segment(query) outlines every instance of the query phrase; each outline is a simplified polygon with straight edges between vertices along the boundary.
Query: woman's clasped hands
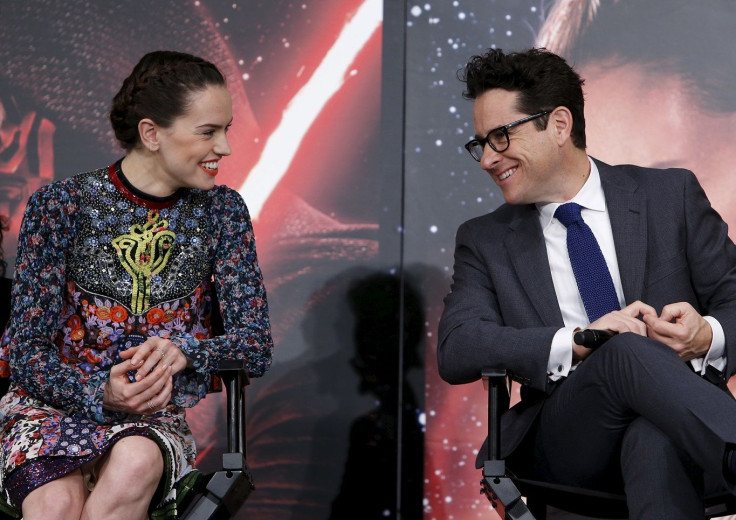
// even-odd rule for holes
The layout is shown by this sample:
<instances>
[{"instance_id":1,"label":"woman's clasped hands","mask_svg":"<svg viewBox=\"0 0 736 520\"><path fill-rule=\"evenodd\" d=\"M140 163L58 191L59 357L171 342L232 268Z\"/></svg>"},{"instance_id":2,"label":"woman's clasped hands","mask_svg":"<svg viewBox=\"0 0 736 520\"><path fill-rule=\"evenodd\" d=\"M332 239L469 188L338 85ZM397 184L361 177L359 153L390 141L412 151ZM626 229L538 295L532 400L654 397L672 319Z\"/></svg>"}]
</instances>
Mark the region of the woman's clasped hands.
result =
<instances>
[{"instance_id":1,"label":"woman's clasped hands","mask_svg":"<svg viewBox=\"0 0 736 520\"><path fill-rule=\"evenodd\" d=\"M112 366L109 379L104 389L103 406L109 410L131 414L149 415L165 407L170 401L173 388L173 375L185 369L188 364L188 359L172 341L158 337L151 337L139 345L120 352L121 362Z\"/></svg>"}]
</instances>

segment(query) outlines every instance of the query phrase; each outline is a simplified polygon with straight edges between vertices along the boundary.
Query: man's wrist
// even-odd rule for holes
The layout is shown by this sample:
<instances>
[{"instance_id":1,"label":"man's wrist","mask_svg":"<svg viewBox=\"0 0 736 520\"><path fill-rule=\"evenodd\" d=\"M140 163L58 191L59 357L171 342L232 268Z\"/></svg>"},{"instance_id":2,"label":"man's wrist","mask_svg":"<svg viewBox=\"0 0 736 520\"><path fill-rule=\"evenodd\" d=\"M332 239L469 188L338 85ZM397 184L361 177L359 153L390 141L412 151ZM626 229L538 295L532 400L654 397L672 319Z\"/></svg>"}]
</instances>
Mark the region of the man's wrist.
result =
<instances>
[{"instance_id":1,"label":"man's wrist","mask_svg":"<svg viewBox=\"0 0 736 520\"><path fill-rule=\"evenodd\" d=\"M709 321L701 316L701 324L695 338L695 349L698 357L705 357L711 348L713 340L713 330Z\"/></svg>"},{"instance_id":2,"label":"man's wrist","mask_svg":"<svg viewBox=\"0 0 736 520\"><path fill-rule=\"evenodd\" d=\"M573 333L572 347L573 357L573 363L579 362L585 359L592 351L592 349L586 347L578 344L574 341L575 334ZM575 333L583 329L579 327L575 329Z\"/></svg>"}]
</instances>

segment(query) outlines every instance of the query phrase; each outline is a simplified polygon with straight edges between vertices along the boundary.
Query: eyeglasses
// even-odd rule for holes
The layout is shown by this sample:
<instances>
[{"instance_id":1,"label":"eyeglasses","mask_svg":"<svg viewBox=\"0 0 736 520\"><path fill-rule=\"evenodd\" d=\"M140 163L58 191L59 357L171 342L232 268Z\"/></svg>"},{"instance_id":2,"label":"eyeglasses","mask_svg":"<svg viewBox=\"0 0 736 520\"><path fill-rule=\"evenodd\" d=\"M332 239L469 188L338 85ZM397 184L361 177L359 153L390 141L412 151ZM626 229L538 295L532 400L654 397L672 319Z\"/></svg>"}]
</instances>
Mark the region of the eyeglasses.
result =
<instances>
[{"instance_id":1,"label":"eyeglasses","mask_svg":"<svg viewBox=\"0 0 736 520\"><path fill-rule=\"evenodd\" d=\"M479 162L481 159L485 145L486 143L495 151L499 153L504 152L510 145L508 130L514 127L541 117L550 113L550 111L545 111L529 116L508 124L490 130L484 139L473 139L468 142L465 147L474 159Z\"/></svg>"}]
</instances>

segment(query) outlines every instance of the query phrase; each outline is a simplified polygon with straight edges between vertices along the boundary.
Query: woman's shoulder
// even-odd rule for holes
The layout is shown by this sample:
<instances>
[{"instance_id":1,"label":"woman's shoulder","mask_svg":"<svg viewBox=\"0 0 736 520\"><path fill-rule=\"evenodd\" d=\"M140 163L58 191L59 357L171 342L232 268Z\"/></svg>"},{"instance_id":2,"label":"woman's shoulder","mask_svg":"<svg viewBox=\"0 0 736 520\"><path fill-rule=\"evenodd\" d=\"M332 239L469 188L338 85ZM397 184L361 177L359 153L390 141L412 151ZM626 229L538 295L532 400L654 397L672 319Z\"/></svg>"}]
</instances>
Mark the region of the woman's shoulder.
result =
<instances>
[{"instance_id":1,"label":"woman's shoulder","mask_svg":"<svg viewBox=\"0 0 736 520\"><path fill-rule=\"evenodd\" d=\"M242 197L239 192L225 185L216 185L215 187L207 192L213 199L219 200L230 201L230 200L242 202L243 201Z\"/></svg>"},{"instance_id":2,"label":"woman's shoulder","mask_svg":"<svg viewBox=\"0 0 736 520\"><path fill-rule=\"evenodd\" d=\"M84 186L89 184L102 183L106 178L106 168L100 168L98 169L76 174L66 178L52 182L38 189L31 197L31 201L35 200L42 201L58 200L69 201L80 197Z\"/></svg>"},{"instance_id":3,"label":"woman's shoulder","mask_svg":"<svg viewBox=\"0 0 736 520\"><path fill-rule=\"evenodd\" d=\"M217 213L226 212L228 213L233 212L249 214L244 200L240 193L230 187L223 185L219 185L205 192L201 192L203 196L207 198L209 204L212 206L213 212Z\"/></svg>"}]
</instances>

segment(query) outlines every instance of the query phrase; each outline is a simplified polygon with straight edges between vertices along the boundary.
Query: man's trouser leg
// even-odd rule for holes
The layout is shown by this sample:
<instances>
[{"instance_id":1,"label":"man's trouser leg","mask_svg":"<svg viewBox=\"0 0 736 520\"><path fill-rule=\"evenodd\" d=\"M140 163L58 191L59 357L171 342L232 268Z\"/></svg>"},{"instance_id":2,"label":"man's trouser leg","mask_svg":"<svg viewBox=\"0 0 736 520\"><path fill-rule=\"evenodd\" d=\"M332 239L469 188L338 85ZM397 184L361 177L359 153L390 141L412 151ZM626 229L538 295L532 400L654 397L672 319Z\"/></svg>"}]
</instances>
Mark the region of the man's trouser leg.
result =
<instances>
[{"instance_id":1,"label":"man's trouser leg","mask_svg":"<svg viewBox=\"0 0 736 520\"><path fill-rule=\"evenodd\" d=\"M536 428L535 455L536 473L546 475L556 481L579 486L603 488L615 487L621 478L622 446L635 452L645 448L638 436L647 437L654 443L657 431L662 433L655 449L660 450L661 457L650 457L646 465L636 464L637 471L645 472L638 478L651 481L650 486L660 486L673 497L677 495L678 508L693 510L695 497L702 497L702 474L694 479L677 477L693 465L721 478L723 454L727 443L736 443L736 400L715 386L693 373L672 349L656 341L632 334L622 334L615 337L586 359L552 394L545 403ZM648 499L646 493L629 493L630 506L634 512L650 506L631 502ZM626 437L630 426L639 417L647 421L639 423ZM678 518L671 516L646 516L646 518ZM631 455L627 455L629 474L631 470ZM697 507L702 511L702 499ZM663 476L673 470L671 476Z\"/></svg>"}]
</instances>

